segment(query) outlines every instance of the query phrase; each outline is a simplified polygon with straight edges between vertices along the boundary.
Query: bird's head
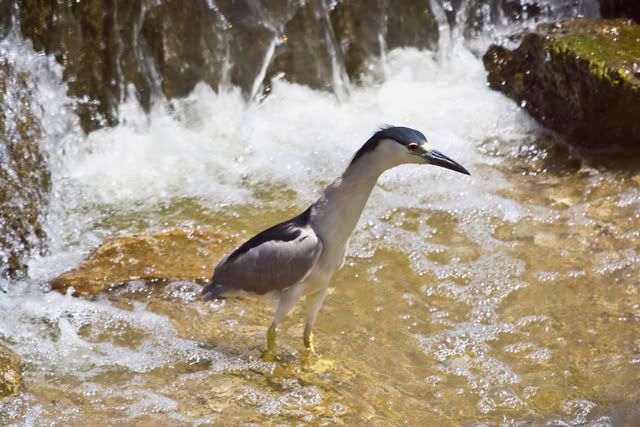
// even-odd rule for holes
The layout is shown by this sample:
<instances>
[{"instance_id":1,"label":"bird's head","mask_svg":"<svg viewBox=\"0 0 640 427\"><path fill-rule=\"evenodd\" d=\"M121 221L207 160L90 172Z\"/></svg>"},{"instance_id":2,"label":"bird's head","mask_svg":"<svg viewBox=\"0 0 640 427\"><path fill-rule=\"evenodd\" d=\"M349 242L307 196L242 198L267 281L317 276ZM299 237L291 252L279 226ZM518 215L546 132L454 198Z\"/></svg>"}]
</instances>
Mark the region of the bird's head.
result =
<instances>
[{"instance_id":1,"label":"bird's head","mask_svg":"<svg viewBox=\"0 0 640 427\"><path fill-rule=\"evenodd\" d=\"M465 174L470 175L466 168L442 153L431 148L425 136L420 131L405 127L388 126L379 130L357 151L352 160L351 164L370 154L384 163L387 169L401 164L429 164L442 167Z\"/></svg>"}]
</instances>

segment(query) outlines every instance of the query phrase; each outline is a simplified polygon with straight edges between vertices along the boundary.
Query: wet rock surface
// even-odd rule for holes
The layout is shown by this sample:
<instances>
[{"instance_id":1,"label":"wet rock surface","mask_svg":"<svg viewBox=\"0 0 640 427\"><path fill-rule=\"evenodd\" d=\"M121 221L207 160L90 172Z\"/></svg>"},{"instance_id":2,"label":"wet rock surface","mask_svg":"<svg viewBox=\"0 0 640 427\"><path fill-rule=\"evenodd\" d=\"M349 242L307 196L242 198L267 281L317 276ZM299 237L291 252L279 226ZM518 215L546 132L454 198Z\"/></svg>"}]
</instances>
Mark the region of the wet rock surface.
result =
<instances>
[{"instance_id":1,"label":"wet rock surface","mask_svg":"<svg viewBox=\"0 0 640 427\"><path fill-rule=\"evenodd\" d=\"M7 347L0 343L0 398L17 393L22 383L22 363L19 356Z\"/></svg>"},{"instance_id":2,"label":"wet rock surface","mask_svg":"<svg viewBox=\"0 0 640 427\"><path fill-rule=\"evenodd\" d=\"M116 123L118 106L128 96L130 87L147 110L156 94L174 97L186 96L200 80L215 88L227 84L239 85L247 97L255 96L263 84L282 72L289 81L340 92L344 91L349 79L358 76L369 57L379 55L383 47L414 46L420 48L435 48L438 36L437 24L428 2L352 1L335 2L282 0L273 2L223 0L216 2L201 0L189 2L166 1L149 3L94 0L80 2L25 0L16 0L22 34L32 40L35 49L54 55L65 68L65 80L69 86L69 94L80 101L77 108L85 131Z\"/></svg>"},{"instance_id":3,"label":"wet rock surface","mask_svg":"<svg viewBox=\"0 0 640 427\"><path fill-rule=\"evenodd\" d=\"M0 2L0 39L6 37L10 30L12 26L12 15L11 4L8 2Z\"/></svg>"},{"instance_id":4,"label":"wet rock surface","mask_svg":"<svg viewBox=\"0 0 640 427\"><path fill-rule=\"evenodd\" d=\"M75 268L62 274L52 282L52 289L64 292L73 287L75 296L91 296L119 285L136 280L142 280L146 282L195 281L203 281L209 279L218 260L233 247L236 242L233 238L203 229L193 230L174 229L167 231L138 233L116 237L104 243Z\"/></svg>"},{"instance_id":5,"label":"wet rock surface","mask_svg":"<svg viewBox=\"0 0 640 427\"><path fill-rule=\"evenodd\" d=\"M490 86L512 98L544 125L565 135L571 144L597 149L640 151L640 44L640 26L631 21L619 20L594 21L580 19L537 26L536 31L522 35L520 47L512 50L493 44L485 54L483 58Z\"/></svg>"},{"instance_id":6,"label":"wet rock surface","mask_svg":"<svg viewBox=\"0 0 640 427\"><path fill-rule=\"evenodd\" d=\"M411 46L420 49L436 49L439 36L434 14L429 2L417 2L408 0L367 2L363 1L343 1L337 3L331 13L331 21L344 58L346 68L351 78L356 78L364 71L363 67L370 58L380 56L385 48L390 49L407 46Z\"/></svg>"},{"instance_id":7,"label":"wet rock surface","mask_svg":"<svg viewBox=\"0 0 640 427\"><path fill-rule=\"evenodd\" d=\"M26 73L18 71L10 61L0 56L0 276L15 277L25 272L24 256L33 249L40 248L44 233L42 225L42 214L47 204L47 196L50 186L50 179L46 160L40 149L39 142L42 133L40 123L32 110L33 94Z\"/></svg>"}]
</instances>

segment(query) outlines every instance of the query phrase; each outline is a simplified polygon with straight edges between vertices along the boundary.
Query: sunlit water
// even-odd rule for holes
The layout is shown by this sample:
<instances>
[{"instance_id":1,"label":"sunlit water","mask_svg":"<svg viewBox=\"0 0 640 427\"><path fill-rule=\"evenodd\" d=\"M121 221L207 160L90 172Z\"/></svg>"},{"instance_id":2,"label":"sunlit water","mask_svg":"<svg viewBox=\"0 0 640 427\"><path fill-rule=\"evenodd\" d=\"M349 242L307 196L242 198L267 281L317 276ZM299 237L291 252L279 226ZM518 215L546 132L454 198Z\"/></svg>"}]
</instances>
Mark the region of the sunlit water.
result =
<instances>
[{"instance_id":1,"label":"sunlit water","mask_svg":"<svg viewBox=\"0 0 640 427\"><path fill-rule=\"evenodd\" d=\"M9 285L9 294L0 294L0 338L20 354L25 362L25 392L0 401L0 424L80 424L124 421L142 425L194 425L247 423L413 425L632 425L639 419L640 388L640 174L632 169L584 159L564 148L511 101L488 89L480 60L459 44L443 56L409 49L390 52L385 63L375 65L370 79L343 103L327 93L277 80L268 98L249 106L237 90L214 91L202 84L186 99L156 104L148 116L133 102L121 106L122 125L83 136L69 111L59 71L49 58L35 55L16 39L1 46L15 51L18 64L38 73L37 89L56 103L45 118L54 185L48 226L50 254L30 261L31 279ZM264 333L273 312L269 302L251 298L208 304L197 300L198 285L179 282L155 288L136 283L89 301L46 291L46 282L77 263L108 236L139 230L204 226L245 237L300 210L315 199L322 187L340 173L354 151L380 124L410 125L423 131L433 145L469 168L471 177L431 167L405 166L386 173L375 190L355 236L345 268L333 280L335 288L321 311L315 338L322 360L304 365L300 360L301 315L294 310L280 341L282 362L271 364L261 362Z\"/></svg>"}]
</instances>

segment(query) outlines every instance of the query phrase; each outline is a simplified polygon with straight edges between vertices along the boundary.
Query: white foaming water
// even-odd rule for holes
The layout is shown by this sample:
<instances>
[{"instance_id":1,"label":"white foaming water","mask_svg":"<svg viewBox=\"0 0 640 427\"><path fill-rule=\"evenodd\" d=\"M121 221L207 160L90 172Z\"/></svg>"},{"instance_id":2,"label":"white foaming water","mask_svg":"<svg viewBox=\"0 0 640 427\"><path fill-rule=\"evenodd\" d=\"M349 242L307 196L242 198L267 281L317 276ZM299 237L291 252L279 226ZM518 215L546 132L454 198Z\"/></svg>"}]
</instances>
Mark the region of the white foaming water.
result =
<instances>
[{"instance_id":1,"label":"white foaming water","mask_svg":"<svg viewBox=\"0 0 640 427\"><path fill-rule=\"evenodd\" d=\"M6 328L3 332L10 341L15 341L14 349L31 363L47 367L59 373L73 373L77 375L102 367L122 366L133 372L143 372L172 364L176 360L192 361L201 359L222 361L222 355L212 350L201 349L196 342L179 338L170 320L165 317L146 311L144 305L137 304L133 311L116 308L106 300L91 301L50 292L35 298L31 294L6 297L0 296L0 320ZM110 339L100 340L105 336L116 337L125 329L132 329L143 335L151 332L154 338L146 337L141 344L133 348L112 343ZM79 335L89 327L91 332ZM11 307L19 307L18 313ZM158 351L159 344L163 350Z\"/></svg>"},{"instance_id":2,"label":"white foaming water","mask_svg":"<svg viewBox=\"0 0 640 427\"><path fill-rule=\"evenodd\" d=\"M0 295L0 334L34 367L46 371L98 374L103 366L118 366L138 373L172 364L177 359L199 358L216 361L217 366L230 364L218 352L200 349L195 341L180 338L169 320L140 306L132 311L120 309L107 300L87 301L37 290L37 283L48 280L76 263L105 237L93 229L102 208L135 212L175 198L194 197L213 210L236 204L261 205L253 199L252 186L264 183L295 190L301 206L316 199L322 186L339 175L356 149L382 124L406 125L422 130L433 145L472 171L472 178L434 167L404 166L384 174L363 218L365 229L356 232L355 252L366 256L378 240L411 253L426 243L380 219L397 207L466 212L488 211L514 219L524 211L514 202L507 202L492 193L500 182L494 174L484 178L479 166L500 161L481 154L476 147L489 140L521 144L540 135L541 129L518 106L487 87L485 73L480 60L458 43L446 56L406 49L389 52L386 64L379 64L386 77L353 89L348 100L340 103L333 95L280 80L274 82L271 94L259 104L247 104L237 89L216 92L200 84L189 97L167 103L157 102L148 115L132 100L121 106L121 125L84 136L70 113L57 65L20 44L22 60L40 80L42 90L50 90L58 108L42 119L45 126L52 125L51 141L63 135L74 143L44 145L52 160L53 189L49 219L50 255L31 260L31 281ZM134 348L100 339L118 332L119 325L140 333L142 342ZM140 394L140 405L144 406L148 395ZM413 266L420 270L420 260ZM114 228L106 234L120 232Z\"/></svg>"},{"instance_id":3,"label":"white foaming water","mask_svg":"<svg viewBox=\"0 0 640 427\"><path fill-rule=\"evenodd\" d=\"M29 281L10 286L8 294L0 294L0 340L9 344L26 361L26 384L52 384L52 388L84 396L115 397L128 403L128 416L133 418L161 412L174 419L197 424L197 419L180 418L180 397L163 395L170 387L154 388L154 380L144 383L156 371L173 368L177 363L206 362L207 370L188 375L207 377L211 372L260 370L265 367L219 349L205 349L196 339L185 337L163 311L134 299L123 309L117 294L88 300L42 291L37 286L77 263L104 239L126 229L128 224L105 221L111 212L130 214L134 221L144 217L150 209L189 197L215 212L248 205L262 213L279 202L256 200L253 189L263 184L295 191L300 208L316 198L323 185L341 173L353 153L376 128L386 123L411 126L423 131L434 146L471 169L472 178L434 167L404 166L384 174L354 238L352 255L365 256L384 245L407 253L415 271L431 273L438 281L409 296L417 301L433 297L468 306L467 317L450 319L442 308L433 313L432 328L415 331L413 345L424 353L425 359L446 377L459 377L464 389L478 398L478 412L487 415L498 409L536 411L527 401L527 372L510 362L514 353L540 366L556 357L555 349L526 338L529 324L552 328L552 321L537 311L520 313L509 321L500 310L503 300L527 285L526 263L491 235L490 218L514 220L527 215L542 219L552 211L500 197L496 192L511 185L498 169L485 166L498 163L544 132L518 106L486 86L485 72L479 59L457 42L438 54L407 49L391 51L362 86L353 88L348 99L340 103L334 95L277 80L269 96L257 104L247 103L236 88L216 92L200 84L189 97L169 102L158 101L147 115L131 97L120 108L121 125L83 135L61 79L62 69L50 58L33 52L28 44L13 36L0 44L22 70L30 72L46 134L43 146L50 156L53 184L48 230L50 254L31 260ZM258 385L232 397L266 416L315 405L325 398L324 391L308 384L292 391L264 390ZM393 219L405 208L415 208L423 218L443 211L471 242L456 247L441 245L428 238L431 226L421 221L418 230L406 230ZM35 387L15 399L0 403L0 414L23 412L25 425L64 422L52 415ZM637 262L638 255L630 249L616 258L613 253L594 269L599 274L622 270ZM175 282L162 290L178 307L189 304L198 288ZM589 400L568 400L563 410L572 423L582 422L593 406ZM424 255L447 250L451 261L440 265ZM104 376L126 377L125 386L104 384ZM635 192L619 198L618 207L633 204ZM242 327L242 321L228 318L227 329ZM514 341L500 349L502 335ZM536 275L554 281L553 271ZM586 207L577 205L575 219Z\"/></svg>"},{"instance_id":4,"label":"white foaming water","mask_svg":"<svg viewBox=\"0 0 640 427\"><path fill-rule=\"evenodd\" d=\"M206 85L199 85L189 97L171 102L171 108L157 102L150 114L145 114L133 100L122 107L123 124L89 134L84 149L67 158L64 176L70 185L82 188L83 203L127 203L178 196L199 196L214 204L250 202L247 184L266 182L284 184L297 192L303 201L311 201L318 193L318 183L332 179L340 173L351 155L376 128L386 123L407 125L423 130L432 144L473 169L473 164L487 162L474 150L477 144L491 137L520 141L539 131L536 124L510 101L485 86L485 72L479 60L458 44L443 63L438 63L432 54L411 49L392 51L388 58L386 81L356 89L348 101L341 103L333 95L280 80L275 82L271 95L258 105L245 103L237 89L216 93ZM420 180L451 181L450 172L431 169L420 170ZM408 169L386 174L383 182L396 182Z\"/></svg>"},{"instance_id":5,"label":"white foaming water","mask_svg":"<svg viewBox=\"0 0 640 427\"><path fill-rule=\"evenodd\" d=\"M57 63L54 57L34 52L30 41L26 41L13 30L7 37L0 41L0 56L6 59L20 72L28 73L27 83L29 88L33 93L31 110L42 125L43 134L39 144L48 156L48 163L54 179L60 175L64 156L82 145L84 136L79 124L79 119L72 110L75 102L66 95L67 89L66 84L62 81L63 67Z\"/></svg>"},{"instance_id":6,"label":"white foaming water","mask_svg":"<svg viewBox=\"0 0 640 427\"><path fill-rule=\"evenodd\" d=\"M91 236L91 220L85 212L99 206L115 206L118 211L141 209L178 197L195 197L212 209L231 204L256 204L250 189L259 183L283 186L296 192L301 206L314 200L323 186L339 175L356 149L380 126L386 124L405 125L422 130L433 145L472 170L471 178L433 167L403 166L385 174L364 218L380 226L378 218L395 207L416 207L459 210L491 209L510 217L519 216L519 208L490 193L499 180L482 178L475 170L478 165L497 161L480 154L475 147L488 140L498 139L503 143L522 142L540 135L540 129L529 116L504 97L486 86L485 72L480 60L458 43L446 57L437 60L434 54L410 49L391 51L384 65L386 79L354 89L348 102L339 102L333 95L281 80L275 81L270 96L258 104L247 104L237 89L216 92L202 83L189 97L167 103L157 102L147 115L133 100L121 107L122 125L91 133L80 149L65 156L63 165L54 180L61 183L50 219L52 247L64 252L70 241L78 242L81 252L96 245L100 238ZM70 257L65 264L72 264L78 257Z\"/></svg>"},{"instance_id":7,"label":"white foaming water","mask_svg":"<svg viewBox=\"0 0 640 427\"><path fill-rule=\"evenodd\" d=\"M233 204L257 203L252 199L251 186L262 183L282 185L297 192L301 205L315 199L323 185L340 174L351 156L376 128L386 123L410 126L422 130L433 145L472 170L472 178L434 167L404 166L384 174L364 217L367 230L356 236L356 250L366 248L371 236L385 235L385 243L399 245L411 253L419 242L380 221L380 217L397 207L471 211L487 209L509 216L518 215L519 206L506 207L505 201L491 193L495 186L495 176L485 180L475 170L480 165L498 161L479 154L476 147L487 140L497 138L504 142L528 140L537 136L541 130L524 112L503 96L488 89L481 61L458 43L446 57L436 60L435 54L409 49L391 51L384 65L386 80L379 82L372 81L354 90L348 102L340 102L331 94L279 80L274 82L271 95L259 104L247 104L237 89L216 92L200 84L189 97L166 104L158 101L148 115L132 100L121 107L122 124L90 133L82 143L67 143L62 147L47 143L52 160L53 198L48 224L51 252L49 256L32 260L31 273L35 280L47 280L77 262L104 237L92 231L93 222L92 211L101 206L113 206L121 210L141 209L171 198L196 197L213 208ZM67 100L56 64L46 64L56 72L40 85L51 91L53 100ZM22 316L59 319L38 301L41 313L25 300ZM79 139L78 125L65 118L66 138ZM28 48L20 44L22 58L45 62L46 57L27 52ZM70 333L75 323L63 323L63 338L81 340ZM15 306L14 296L1 296L3 308ZM43 118L45 124L60 122L61 104L56 116ZM11 336L16 342L29 337ZM99 304L96 312L107 310ZM131 356L132 368L138 365ZM72 311L85 310L74 306Z\"/></svg>"}]
</instances>

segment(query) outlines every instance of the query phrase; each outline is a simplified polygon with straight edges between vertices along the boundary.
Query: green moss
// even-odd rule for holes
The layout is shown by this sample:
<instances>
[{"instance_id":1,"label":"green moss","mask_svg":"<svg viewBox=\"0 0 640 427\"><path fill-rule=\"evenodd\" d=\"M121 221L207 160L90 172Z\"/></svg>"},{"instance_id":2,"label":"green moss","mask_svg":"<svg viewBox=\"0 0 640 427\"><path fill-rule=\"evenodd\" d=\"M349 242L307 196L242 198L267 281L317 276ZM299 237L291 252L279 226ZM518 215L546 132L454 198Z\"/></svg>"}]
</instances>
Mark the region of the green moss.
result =
<instances>
[{"instance_id":1,"label":"green moss","mask_svg":"<svg viewBox=\"0 0 640 427\"><path fill-rule=\"evenodd\" d=\"M628 83L640 88L640 77L636 74L640 64L640 26L631 22L622 20L589 21L577 20L577 21L562 23L556 32L553 32L547 40L550 52L556 54L568 54L588 62L589 70L596 76L617 83Z\"/></svg>"}]
</instances>

